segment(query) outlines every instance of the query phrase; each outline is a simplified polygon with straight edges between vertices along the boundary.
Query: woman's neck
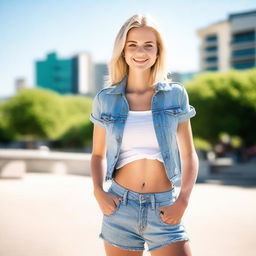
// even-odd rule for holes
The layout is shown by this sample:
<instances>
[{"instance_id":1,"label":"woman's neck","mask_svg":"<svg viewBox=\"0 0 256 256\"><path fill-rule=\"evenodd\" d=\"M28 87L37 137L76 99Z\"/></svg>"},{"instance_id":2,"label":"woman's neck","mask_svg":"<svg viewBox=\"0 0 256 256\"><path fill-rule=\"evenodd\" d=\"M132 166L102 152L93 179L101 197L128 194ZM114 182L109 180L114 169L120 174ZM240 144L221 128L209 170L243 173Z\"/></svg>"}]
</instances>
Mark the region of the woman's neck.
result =
<instances>
[{"instance_id":1,"label":"woman's neck","mask_svg":"<svg viewBox=\"0 0 256 256\"><path fill-rule=\"evenodd\" d=\"M144 72L137 72L129 71L127 82L127 85L126 92L139 92L145 92L149 90L152 90L152 86L150 86L149 81L149 71L148 70Z\"/></svg>"}]
</instances>

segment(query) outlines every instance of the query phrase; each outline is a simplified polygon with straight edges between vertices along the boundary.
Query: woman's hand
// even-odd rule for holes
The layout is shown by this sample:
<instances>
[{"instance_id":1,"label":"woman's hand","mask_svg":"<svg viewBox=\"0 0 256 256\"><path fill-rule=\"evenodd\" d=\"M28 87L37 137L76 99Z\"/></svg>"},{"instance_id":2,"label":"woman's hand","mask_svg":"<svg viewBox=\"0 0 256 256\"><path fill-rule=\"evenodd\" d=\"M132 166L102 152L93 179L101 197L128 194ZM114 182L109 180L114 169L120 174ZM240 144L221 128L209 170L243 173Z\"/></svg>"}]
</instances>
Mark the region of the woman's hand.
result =
<instances>
[{"instance_id":1,"label":"woman's hand","mask_svg":"<svg viewBox=\"0 0 256 256\"><path fill-rule=\"evenodd\" d=\"M160 212L161 210L160 216L163 221L169 224L175 225L176 224L180 223L182 219L182 217L187 207L187 203L182 200L177 199L173 204L166 206L159 207Z\"/></svg>"},{"instance_id":2,"label":"woman's hand","mask_svg":"<svg viewBox=\"0 0 256 256\"><path fill-rule=\"evenodd\" d=\"M119 202L120 198L118 198L112 194L104 191L105 190L100 190L102 191L97 191L97 193L95 193L95 197L99 205L101 210L104 215L108 215L112 214L115 210Z\"/></svg>"}]
</instances>

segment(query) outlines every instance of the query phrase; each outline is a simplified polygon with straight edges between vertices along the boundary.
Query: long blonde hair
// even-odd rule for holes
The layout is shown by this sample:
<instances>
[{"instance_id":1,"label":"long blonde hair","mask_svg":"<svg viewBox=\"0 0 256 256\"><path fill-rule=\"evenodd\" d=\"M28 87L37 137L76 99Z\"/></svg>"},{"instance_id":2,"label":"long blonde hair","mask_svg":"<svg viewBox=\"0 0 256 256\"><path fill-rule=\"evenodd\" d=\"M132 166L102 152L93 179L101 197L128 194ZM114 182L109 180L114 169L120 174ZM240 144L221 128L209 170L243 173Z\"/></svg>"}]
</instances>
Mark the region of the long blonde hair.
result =
<instances>
[{"instance_id":1,"label":"long blonde hair","mask_svg":"<svg viewBox=\"0 0 256 256\"><path fill-rule=\"evenodd\" d=\"M149 80L150 85L154 85L159 82L164 81L171 81L168 75L166 67L166 59L167 51L164 40L156 23L150 15L135 14L124 23L118 33L115 40L112 56L108 64L108 75L105 82L106 86L109 87L118 83L128 74L128 66L122 54L125 44L128 32L132 28L136 28L145 26L152 28L155 33L157 39L158 57L155 63L151 68L151 72Z\"/></svg>"}]
</instances>

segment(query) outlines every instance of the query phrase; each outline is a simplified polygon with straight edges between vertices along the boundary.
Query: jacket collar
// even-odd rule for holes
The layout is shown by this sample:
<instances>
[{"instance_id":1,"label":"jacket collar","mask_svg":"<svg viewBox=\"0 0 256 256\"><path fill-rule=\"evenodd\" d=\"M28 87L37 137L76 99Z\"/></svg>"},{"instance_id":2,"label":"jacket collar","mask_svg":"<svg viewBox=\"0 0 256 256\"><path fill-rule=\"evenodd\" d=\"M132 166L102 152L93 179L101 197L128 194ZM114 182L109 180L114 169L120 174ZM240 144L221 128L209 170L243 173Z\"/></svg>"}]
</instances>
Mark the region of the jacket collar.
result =
<instances>
[{"instance_id":1,"label":"jacket collar","mask_svg":"<svg viewBox=\"0 0 256 256\"><path fill-rule=\"evenodd\" d=\"M125 77L118 83L114 86L107 87L110 88L106 93L107 94L125 94L125 90L127 82L128 77L126 74ZM160 82L156 84L156 92L160 90L167 91L165 90L169 90L165 83L160 83Z\"/></svg>"}]
</instances>

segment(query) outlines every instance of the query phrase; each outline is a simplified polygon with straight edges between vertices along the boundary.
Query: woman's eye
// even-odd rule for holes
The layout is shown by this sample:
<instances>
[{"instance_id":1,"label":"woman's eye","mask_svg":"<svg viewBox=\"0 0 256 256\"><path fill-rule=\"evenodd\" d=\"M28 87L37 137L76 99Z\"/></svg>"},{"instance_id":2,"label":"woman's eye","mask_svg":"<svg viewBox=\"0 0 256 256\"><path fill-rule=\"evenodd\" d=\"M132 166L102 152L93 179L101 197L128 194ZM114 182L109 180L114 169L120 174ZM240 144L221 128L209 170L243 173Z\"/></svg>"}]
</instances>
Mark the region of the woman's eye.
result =
<instances>
[{"instance_id":1,"label":"woman's eye","mask_svg":"<svg viewBox=\"0 0 256 256\"><path fill-rule=\"evenodd\" d=\"M151 45L147 45L144 47L154 47ZM137 46L134 44L130 44L132 45L128 45L131 46Z\"/></svg>"}]
</instances>

